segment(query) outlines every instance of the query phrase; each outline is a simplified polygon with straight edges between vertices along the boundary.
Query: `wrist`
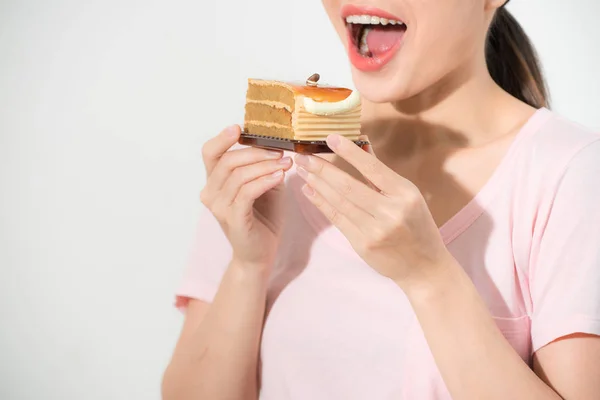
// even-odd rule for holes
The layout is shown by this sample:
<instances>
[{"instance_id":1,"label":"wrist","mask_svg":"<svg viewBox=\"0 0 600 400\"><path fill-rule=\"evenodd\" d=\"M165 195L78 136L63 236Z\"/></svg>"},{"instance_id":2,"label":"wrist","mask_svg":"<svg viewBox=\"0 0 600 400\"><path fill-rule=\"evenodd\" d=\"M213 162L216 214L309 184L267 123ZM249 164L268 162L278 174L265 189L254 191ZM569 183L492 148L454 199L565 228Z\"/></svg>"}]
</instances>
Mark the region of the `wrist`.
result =
<instances>
[{"instance_id":1,"label":"wrist","mask_svg":"<svg viewBox=\"0 0 600 400\"><path fill-rule=\"evenodd\" d=\"M270 274L272 267L272 263L262 262L251 262L243 260L238 259L234 257L231 261L229 267L242 277L255 278L268 278Z\"/></svg>"},{"instance_id":2,"label":"wrist","mask_svg":"<svg viewBox=\"0 0 600 400\"><path fill-rule=\"evenodd\" d=\"M454 258L449 253L447 258L439 262L422 269L424 271L418 279L414 279L409 282L397 283L402 289L410 302L414 306L431 303L433 301L439 301L447 297L447 295L457 290L464 291L468 286L472 284L470 279L466 273Z\"/></svg>"}]
</instances>

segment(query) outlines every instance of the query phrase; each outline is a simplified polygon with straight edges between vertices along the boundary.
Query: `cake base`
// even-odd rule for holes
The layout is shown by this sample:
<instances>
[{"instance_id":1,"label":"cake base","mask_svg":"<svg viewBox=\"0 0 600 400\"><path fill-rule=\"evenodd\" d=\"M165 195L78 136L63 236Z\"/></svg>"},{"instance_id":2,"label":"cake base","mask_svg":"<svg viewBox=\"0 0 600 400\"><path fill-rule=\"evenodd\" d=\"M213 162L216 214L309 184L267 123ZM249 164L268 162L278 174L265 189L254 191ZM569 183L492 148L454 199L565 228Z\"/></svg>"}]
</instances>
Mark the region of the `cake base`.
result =
<instances>
[{"instance_id":1,"label":"cake base","mask_svg":"<svg viewBox=\"0 0 600 400\"><path fill-rule=\"evenodd\" d=\"M243 132L242 133L239 140L239 144L249 146L275 150L289 151L302 154L333 153L325 141L303 140L298 140L273 137L250 134ZM368 141L360 140L353 141L356 145L362 148L370 144Z\"/></svg>"}]
</instances>

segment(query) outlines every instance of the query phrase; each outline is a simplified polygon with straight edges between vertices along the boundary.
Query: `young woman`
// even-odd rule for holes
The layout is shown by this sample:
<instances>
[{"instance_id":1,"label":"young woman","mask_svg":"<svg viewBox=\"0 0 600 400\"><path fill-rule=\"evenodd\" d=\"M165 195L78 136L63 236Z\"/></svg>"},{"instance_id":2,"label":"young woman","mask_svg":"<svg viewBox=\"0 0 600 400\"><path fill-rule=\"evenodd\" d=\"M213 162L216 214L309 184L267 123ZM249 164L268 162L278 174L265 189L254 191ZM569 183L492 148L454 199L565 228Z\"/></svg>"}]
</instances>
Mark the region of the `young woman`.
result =
<instances>
[{"instance_id":1,"label":"young woman","mask_svg":"<svg viewBox=\"0 0 600 400\"><path fill-rule=\"evenodd\" d=\"M366 152L335 134L327 138L334 157L294 156L252 148L229 150L237 142L239 127L230 127L204 145L203 153L208 177L201 199L205 207L193 259L178 295L178 305L186 310L185 324L162 385L165 400L252 399L456 399L600 399L600 136L557 116L547 109L546 92L534 52L521 28L504 7L505 0L365 0L352 5L343 0L324 0L325 9L348 51L354 82L363 97L364 133L368 135L374 151Z\"/></svg>"}]
</instances>

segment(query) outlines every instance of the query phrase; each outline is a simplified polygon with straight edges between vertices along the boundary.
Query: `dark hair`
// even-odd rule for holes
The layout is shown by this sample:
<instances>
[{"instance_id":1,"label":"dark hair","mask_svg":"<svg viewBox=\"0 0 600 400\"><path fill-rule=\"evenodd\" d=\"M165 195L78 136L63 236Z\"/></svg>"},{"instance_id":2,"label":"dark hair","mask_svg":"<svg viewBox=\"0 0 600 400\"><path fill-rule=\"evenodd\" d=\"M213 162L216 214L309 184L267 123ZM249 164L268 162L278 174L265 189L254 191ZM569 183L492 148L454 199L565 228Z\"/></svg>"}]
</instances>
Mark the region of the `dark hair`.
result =
<instances>
[{"instance_id":1,"label":"dark hair","mask_svg":"<svg viewBox=\"0 0 600 400\"><path fill-rule=\"evenodd\" d=\"M507 92L531 106L536 108L549 107L549 95L537 54L530 40L519 23L504 6L497 10L488 33L485 52L487 67L494 81Z\"/></svg>"}]
</instances>

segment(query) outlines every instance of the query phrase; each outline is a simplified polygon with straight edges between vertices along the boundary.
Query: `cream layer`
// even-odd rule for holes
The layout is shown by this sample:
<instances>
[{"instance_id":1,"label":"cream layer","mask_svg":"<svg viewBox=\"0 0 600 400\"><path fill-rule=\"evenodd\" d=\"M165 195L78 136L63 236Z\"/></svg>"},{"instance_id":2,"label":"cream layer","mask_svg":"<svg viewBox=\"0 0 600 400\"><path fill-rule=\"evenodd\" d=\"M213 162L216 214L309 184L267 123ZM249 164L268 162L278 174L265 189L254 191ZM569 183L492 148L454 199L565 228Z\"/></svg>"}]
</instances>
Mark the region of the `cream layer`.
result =
<instances>
[{"instance_id":1,"label":"cream layer","mask_svg":"<svg viewBox=\"0 0 600 400\"><path fill-rule=\"evenodd\" d=\"M312 114L306 111L304 105L304 96L296 96L295 111L292 115L292 127L296 137L299 139L312 139L316 137L323 138L333 133L337 133L341 135L356 138L360 135L361 125L360 121L361 117L361 106L360 104L348 112L332 115L320 115Z\"/></svg>"},{"instance_id":2,"label":"cream layer","mask_svg":"<svg viewBox=\"0 0 600 400\"><path fill-rule=\"evenodd\" d=\"M292 112L291 107L288 105L282 102L266 100L260 100L248 99L247 98L246 103L253 104L261 104L280 109L284 109L288 111L288 112Z\"/></svg>"},{"instance_id":3,"label":"cream layer","mask_svg":"<svg viewBox=\"0 0 600 400\"><path fill-rule=\"evenodd\" d=\"M299 128L293 130L294 135L294 139L303 140L324 140L328 135L337 134L347 137L352 140L356 140L360 134L360 123L356 124L315 124L303 125ZM290 126L281 124L263 121L255 121L249 120L244 122L248 125L262 126L272 128L277 128L286 130L290 130Z\"/></svg>"}]
</instances>

